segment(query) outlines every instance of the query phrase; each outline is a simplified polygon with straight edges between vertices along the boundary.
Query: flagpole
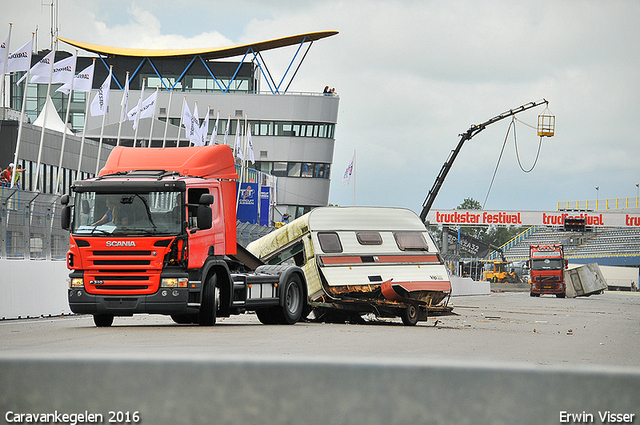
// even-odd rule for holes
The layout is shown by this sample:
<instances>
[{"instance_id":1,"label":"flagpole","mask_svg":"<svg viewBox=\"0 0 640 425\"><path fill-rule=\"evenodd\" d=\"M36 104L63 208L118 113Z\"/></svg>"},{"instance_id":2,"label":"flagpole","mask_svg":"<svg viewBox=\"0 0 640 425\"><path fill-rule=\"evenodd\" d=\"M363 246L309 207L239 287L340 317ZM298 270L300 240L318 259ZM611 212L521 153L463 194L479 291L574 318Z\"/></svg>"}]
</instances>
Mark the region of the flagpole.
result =
<instances>
[{"instance_id":1,"label":"flagpole","mask_svg":"<svg viewBox=\"0 0 640 425\"><path fill-rule=\"evenodd\" d=\"M170 116L171 102L172 104L173 89L171 89L170 92L169 96L169 100L167 108L166 118L163 139L162 147L165 148L166 146L166 141ZM179 136L179 131L178 133L178 138Z\"/></svg>"},{"instance_id":2,"label":"flagpole","mask_svg":"<svg viewBox=\"0 0 640 425\"><path fill-rule=\"evenodd\" d=\"M159 85L157 85L156 88L156 97L155 95L153 110L151 118L150 131L148 148L150 148L152 143L152 139L154 123L154 119L156 110L157 100L157 94L159 89Z\"/></svg>"},{"instance_id":3,"label":"flagpole","mask_svg":"<svg viewBox=\"0 0 640 425\"><path fill-rule=\"evenodd\" d=\"M106 109L102 115L101 134L100 132L99 144L96 161L96 167L95 176L97 176L99 172L100 159L101 155L101 151L103 143L104 128L106 116L108 111L108 104L104 105ZM113 66L111 64L108 77L110 81L112 77L112 70ZM110 91L110 86L109 89Z\"/></svg>"},{"instance_id":4,"label":"flagpole","mask_svg":"<svg viewBox=\"0 0 640 425\"><path fill-rule=\"evenodd\" d=\"M77 172L76 177L78 179L80 178L82 158L86 133L86 127L89 115L89 110L91 102L91 91L89 91L86 96L86 101L85 116L81 140L80 151L79 155ZM96 58L94 58L92 65L95 67ZM93 79L93 74L92 77Z\"/></svg>"},{"instance_id":5,"label":"flagpole","mask_svg":"<svg viewBox=\"0 0 640 425\"><path fill-rule=\"evenodd\" d=\"M184 114L186 102L186 94L183 98L182 110L180 116L180 122L178 130L177 138L176 143L176 147L180 147L180 128L182 127L184 119ZM185 125L185 135L187 130Z\"/></svg>"},{"instance_id":6,"label":"flagpole","mask_svg":"<svg viewBox=\"0 0 640 425\"><path fill-rule=\"evenodd\" d=\"M12 28L12 23L9 23L10 27L9 29L9 33L7 37L7 43L5 47L5 54L3 60L2 80L1 83L0 91L2 99L2 105L1 103L3 113L2 114L2 120L6 119L5 118L5 78L7 67L8 57L10 45L10 41Z\"/></svg>"},{"instance_id":7,"label":"flagpole","mask_svg":"<svg viewBox=\"0 0 640 425\"><path fill-rule=\"evenodd\" d=\"M63 156L65 151L65 147L67 132L67 125L69 118L69 111L71 103L71 99L73 94L73 85L75 77L75 65L72 71L72 76L70 86L70 90L68 96L68 100L64 123L65 125L65 130L62 139L60 156L58 169L57 170L56 187L54 193L59 194L59 190L61 178L61 172L62 168ZM77 65L77 56L78 50L75 51L76 61L73 63Z\"/></svg>"},{"instance_id":8,"label":"flagpole","mask_svg":"<svg viewBox=\"0 0 640 425\"><path fill-rule=\"evenodd\" d=\"M356 155L356 151L354 148L353 161L353 172L352 170L353 178L353 204L355 207L356 203Z\"/></svg>"},{"instance_id":9,"label":"flagpole","mask_svg":"<svg viewBox=\"0 0 640 425\"><path fill-rule=\"evenodd\" d=\"M18 157L23 126L24 118L25 118L26 102L27 87L30 71L30 67L26 74L24 89L22 106L17 138L16 147L14 158L14 166L11 181L10 187L13 188L15 184L16 176L18 165ZM31 47L33 45L33 41L36 33L32 33Z\"/></svg>"},{"instance_id":10,"label":"flagpole","mask_svg":"<svg viewBox=\"0 0 640 425\"><path fill-rule=\"evenodd\" d=\"M135 130L134 135L133 146L131 147L136 147L138 130L139 126L139 122L140 110L143 98L146 80L147 79L143 78L142 85L142 87L139 101L137 107L136 117L135 122Z\"/></svg>"},{"instance_id":11,"label":"flagpole","mask_svg":"<svg viewBox=\"0 0 640 425\"><path fill-rule=\"evenodd\" d=\"M121 132L122 124L126 119L127 109L129 90L129 71L127 71L125 78L125 88L121 102L121 112L119 122L116 146L120 146Z\"/></svg>"},{"instance_id":12,"label":"flagpole","mask_svg":"<svg viewBox=\"0 0 640 425\"><path fill-rule=\"evenodd\" d=\"M35 181L35 191L38 191L38 187L40 171L41 159L44 141L44 137L46 124L49 111L48 104L48 100L52 81L53 69L53 65L55 62L55 54L57 50L57 42L54 42L53 47L53 55L52 55L49 73L49 78L45 100L43 119L43 124L41 132L36 170L34 181ZM41 191L44 188L40 188Z\"/></svg>"}]
</instances>

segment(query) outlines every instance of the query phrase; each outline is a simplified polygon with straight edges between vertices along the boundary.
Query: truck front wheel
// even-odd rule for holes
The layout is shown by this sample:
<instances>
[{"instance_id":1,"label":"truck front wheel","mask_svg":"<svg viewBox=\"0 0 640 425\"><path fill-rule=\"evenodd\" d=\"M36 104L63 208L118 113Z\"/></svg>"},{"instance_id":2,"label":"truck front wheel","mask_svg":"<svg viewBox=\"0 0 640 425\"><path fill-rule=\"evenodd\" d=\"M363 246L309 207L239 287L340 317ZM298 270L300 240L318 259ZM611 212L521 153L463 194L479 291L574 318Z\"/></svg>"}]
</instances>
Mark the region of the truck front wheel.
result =
<instances>
[{"instance_id":1,"label":"truck front wheel","mask_svg":"<svg viewBox=\"0 0 640 425\"><path fill-rule=\"evenodd\" d=\"M213 326L216 322L217 311L220 303L219 298L220 291L217 285L217 277L214 273L203 288L202 297L200 310L198 316L198 324L204 326Z\"/></svg>"},{"instance_id":2,"label":"truck front wheel","mask_svg":"<svg viewBox=\"0 0 640 425\"><path fill-rule=\"evenodd\" d=\"M109 327L113 324L114 316L109 314L99 314L93 316L95 326L100 327Z\"/></svg>"}]
</instances>

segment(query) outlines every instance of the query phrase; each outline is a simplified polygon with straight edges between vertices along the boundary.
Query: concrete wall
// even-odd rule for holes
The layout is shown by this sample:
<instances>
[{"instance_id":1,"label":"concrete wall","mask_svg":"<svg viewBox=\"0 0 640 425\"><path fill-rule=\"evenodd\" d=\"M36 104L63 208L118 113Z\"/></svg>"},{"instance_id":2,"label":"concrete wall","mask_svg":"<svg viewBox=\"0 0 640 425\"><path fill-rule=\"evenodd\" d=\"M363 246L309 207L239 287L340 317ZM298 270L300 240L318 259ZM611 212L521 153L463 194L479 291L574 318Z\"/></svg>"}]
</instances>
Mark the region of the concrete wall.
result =
<instances>
[{"instance_id":1,"label":"concrete wall","mask_svg":"<svg viewBox=\"0 0 640 425\"><path fill-rule=\"evenodd\" d=\"M384 425L392 424L521 425L557 424L570 421L560 419L563 413L592 414L592 420L571 422L601 423L598 412L633 415L633 424L638 422L638 395L640 391L640 375L637 370L554 367L540 367L506 364L489 364L428 361L421 363L386 362L382 363L339 363L314 359L296 359L278 360L271 358L218 359L204 358L162 359L141 354L135 358L120 359L100 356L85 359L71 353L62 358L36 358L28 355L15 358L0 355L0 412L4 421L8 412L17 413L102 414L104 420L92 422L108 423L111 411L140 417L133 423L148 424L353 424Z\"/></svg>"},{"instance_id":2,"label":"concrete wall","mask_svg":"<svg viewBox=\"0 0 640 425\"><path fill-rule=\"evenodd\" d=\"M0 259L0 320L7 319L32 317L51 316L71 313L68 305L67 294L67 282L68 272L65 261L15 260Z\"/></svg>"}]
</instances>

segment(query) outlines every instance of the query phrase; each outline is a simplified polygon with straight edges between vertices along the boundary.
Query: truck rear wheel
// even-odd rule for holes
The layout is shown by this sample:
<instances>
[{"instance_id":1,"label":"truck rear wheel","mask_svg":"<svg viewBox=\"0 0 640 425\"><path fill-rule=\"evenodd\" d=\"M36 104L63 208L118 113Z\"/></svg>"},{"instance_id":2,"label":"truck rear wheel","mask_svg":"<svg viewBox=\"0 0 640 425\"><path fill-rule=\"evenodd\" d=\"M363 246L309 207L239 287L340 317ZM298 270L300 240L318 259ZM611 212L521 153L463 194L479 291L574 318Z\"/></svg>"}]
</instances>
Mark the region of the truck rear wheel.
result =
<instances>
[{"instance_id":1,"label":"truck rear wheel","mask_svg":"<svg viewBox=\"0 0 640 425\"><path fill-rule=\"evenodd\" d=\"M113 324L114 316L109 314L98 314L93 316L95 326L98 327L109 327Z\"/></svg>"},{"instance_id":2,"label":"truck rear wheel","mask_svg":"<svg viewBox=\"0 0 640 425\"><path fill-rule=\"evenodd\" d=\"M401 312L401 317L402 321L405 326L413 326L417 324L419 317L418 305L410 304Z\"/></svg>"},{"instance_id":3,"label":"truck rear wheel","mask_svg":"<svg viewBox=\"0 0 640 425\"><path fill-rule=\"evenodd\" d=\"M211 326L216 323L217 311L219 307L220 292L217 286L217 277L214 273L209 279L203 289L200 311L198 315L198 324L204 326Z\"/></svg>"},{"instance_id":4,"label":"truck rear wheel","mask_svg":"<svg viewBox=\"0 0 640 425\"><path fill-rule=\"evenodd\" d=\"M304 308L304 291L301 280L297 274L291 274L282 289L284 297L283 302L281 307L282 311L282 324L293 324L299 321L302 315L302 312Z\"/></svg>"}]
</instances>

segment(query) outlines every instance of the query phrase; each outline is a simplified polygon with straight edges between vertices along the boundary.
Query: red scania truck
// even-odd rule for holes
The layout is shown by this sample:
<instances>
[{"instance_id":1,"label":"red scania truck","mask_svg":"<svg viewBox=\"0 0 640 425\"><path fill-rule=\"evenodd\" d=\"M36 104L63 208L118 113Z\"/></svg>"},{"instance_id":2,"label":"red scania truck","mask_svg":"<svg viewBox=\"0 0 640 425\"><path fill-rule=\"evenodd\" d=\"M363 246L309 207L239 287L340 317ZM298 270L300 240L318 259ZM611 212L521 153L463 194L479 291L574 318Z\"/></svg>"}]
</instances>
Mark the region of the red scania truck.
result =
<instances>
[{"instance_id":1,"label":"red scania truck","mask_svg":"<svg viewBox=\"0 0 640 425\"><path fill-rule=\"evenodd\" d=\"M130 316L138 313L169 314L175 322L214 325L217 317L226 317L246 311L255 311L262 323L293 324L301 318L307 302L305 275L298 266L266 266L236 243L236 182L238 178L231 149L225 145L176 148L114 148L105 165L96 178L75 182L73 186L73 203L68 195L62 197L62 227L70 231L70 246L67 256L67 264L70 271L68 296L70 308L74 313L93 315L96 326L110 326L115 316Z\"/></svg>"},{"instance_id":2,"label":"red scania truck","mask_svg":"<svg viewBox=\"0 0 640 425\"><path fill-rule=\"evenodd\" d=\"M542 294L554 294L559 298L564 298L566 295L566 284L564 280L564 270L568 265L568 261L564 259L563 246L559 244L554 244L550 245L531 245L530 250L529 263L531 280L530 283L530 296L534 297L538 297Z\"/></svg>"}]
</instances>

